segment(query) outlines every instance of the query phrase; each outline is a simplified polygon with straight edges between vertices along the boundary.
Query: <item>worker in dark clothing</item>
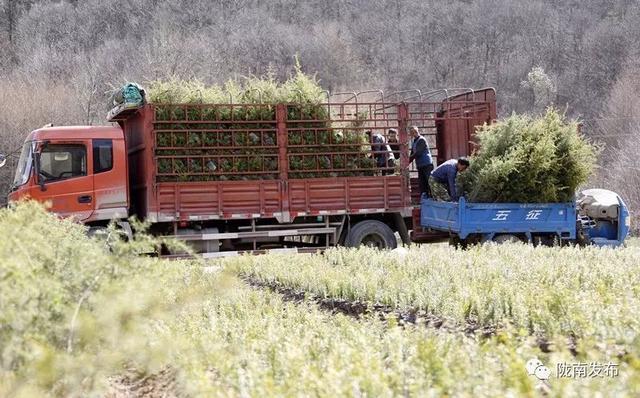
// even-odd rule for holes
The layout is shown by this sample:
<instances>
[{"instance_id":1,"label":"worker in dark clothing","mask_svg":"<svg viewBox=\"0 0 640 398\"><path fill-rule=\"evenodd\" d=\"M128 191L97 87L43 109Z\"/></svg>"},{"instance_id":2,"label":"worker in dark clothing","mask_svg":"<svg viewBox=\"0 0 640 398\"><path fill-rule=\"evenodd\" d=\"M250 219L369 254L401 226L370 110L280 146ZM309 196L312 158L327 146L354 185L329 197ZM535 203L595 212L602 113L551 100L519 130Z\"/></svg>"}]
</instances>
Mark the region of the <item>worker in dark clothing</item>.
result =
<instances>
[{"instance_id":1,"label":"worker in dark clothing","mask_svg":"<svg viewBox=\"0 0 640 398\"><path fill-rule=\"evenodd\" d=\"M467 158L461 157L462 158L448 160L431 172L430 187L434 195L434 199L446 201L451 201L458 202L460 195L456 186L456 180L458 172L463 172L469 167L470 163Z\"/></svg>"},{"instance_id":2,"label":"worker in dark clothing","mask_svg":"<svg viewBox=\"0 0 640 398\"><path fill-rule=\"evenodd\" d=\"M387 141L391 150L392 150L396 162L398 162L400 158L400 144L398 140L398 134L397 130L392 128L388 130L387 137Z\"/></svg>"},{"instance_id":3,"label":"worker in dark clothing","mask_svg":"<svg viewBox=\"0 0 640 398\"><path fill-rule=\"evenodd\" d=\"M367 131L366 133L371 143L372 156L376 161L376 166L383 169L382 175L393 174L393 170L388 169L395 167L395 158L384 136L378 133L372 133L371 131Z\"/></svg>"},{"instance_id":4,"label":"worker in dark clothing","mask_svg":"<svg viewBox=\"0 0 640 398\"><path fill-rule=\"evenodd\" d=\"M418 174L419 186L421 194L425 194L426 197L431 197L431 194L429 184L429 176L433 168L433 162L428 143L425 137L420 134L419 129L415 126L409 127L409 133L413 136L413 140L411 148L411 152L409 160L409 164L414 161L415 161Z\"/></svg>"}]
</instances>

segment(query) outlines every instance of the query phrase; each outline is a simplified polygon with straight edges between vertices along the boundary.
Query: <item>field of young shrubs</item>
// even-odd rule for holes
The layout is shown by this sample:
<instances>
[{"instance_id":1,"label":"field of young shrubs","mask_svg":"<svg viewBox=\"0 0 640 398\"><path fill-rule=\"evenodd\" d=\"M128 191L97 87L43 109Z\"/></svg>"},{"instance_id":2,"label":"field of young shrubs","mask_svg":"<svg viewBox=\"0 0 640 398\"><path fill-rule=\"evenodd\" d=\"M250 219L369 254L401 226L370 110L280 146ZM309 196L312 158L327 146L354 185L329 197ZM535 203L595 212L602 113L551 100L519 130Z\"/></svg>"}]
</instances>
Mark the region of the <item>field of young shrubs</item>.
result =
<instances>
[{"instance_id":1,"label":"field of young shrubs","mask_svg":"<svg viewBox=\"0 0 640 398\"><path fill-rule=\"evenodd\" d=\"M640 272L637 267L640 246L611 249L535 248L523 245L485 246L461 252L440 244L392 252L336 249L317 255L299 255L295 260L282 255L244 256L206 264L196 261L168 261L142 255L159 242L143 236L130 243L114 242L108 250L102 241L87 239L81 226L57 220L35 205L29 204L0 211L0 367L0 397L69 396L81 397L242 396L558 396L638 396L640 392L640 344L637 315L640 309ZM556 378L556 365L566 363L616 363L617 377ZM525 363L536 356L552 371L546 384L527 373Z\"/></svg>"}]
</instances>

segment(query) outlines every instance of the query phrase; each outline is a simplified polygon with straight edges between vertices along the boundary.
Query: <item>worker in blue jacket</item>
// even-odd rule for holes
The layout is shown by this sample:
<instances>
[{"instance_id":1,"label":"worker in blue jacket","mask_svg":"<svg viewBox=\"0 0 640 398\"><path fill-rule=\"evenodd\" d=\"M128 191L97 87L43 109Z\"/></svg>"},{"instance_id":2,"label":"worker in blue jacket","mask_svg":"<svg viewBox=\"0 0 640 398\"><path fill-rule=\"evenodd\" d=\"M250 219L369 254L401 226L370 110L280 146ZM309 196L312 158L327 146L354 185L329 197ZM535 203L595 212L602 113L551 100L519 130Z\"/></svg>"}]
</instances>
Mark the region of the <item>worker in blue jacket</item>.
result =
<instances>
[{"instance_id":1,"label":"worker in blue jacket","mask_svg":"<svg viewBox=\"0 0 640 398\"><path fill-rule=\"evenodd\" d=\"M418 127L413 126L409 128L409 132L413 137L413 141L411 147L411 151L409 159L409 164L414 161L415 161L418 174L419 187L422 195L423 193L427 197L431 197L431 194L428 179L429 181L429 176L434 167L432 158L427 140L420 133Z\"/></svg>"},{"instance_id":2,"label":"worker in blue jacket","mask_svg":"<svg viewBox=\"0 0 640 398\"><path fill-rule=\"evenodd\" d=\"M376 162L377 167L382 168L382 175L392 175L395 164L395 158L393 153L384 136L378 133L372 133L372 131L365 131L371 144L371 153Z\"/></svg>"},{"instance_id":3,"label":"worker in blue jacket","mask_svg":"<svg viewBox=\"0 0 640 398\"><path fill-rule=\"evenodd\" d=\"M461 196L456 187L456 180L458 172L464 172L469 167L470 163L468 159L462 156L461 158L449 160L440 165L431 172L430 187L435 199L458 202L460 196Z\"/></svg>"}]
</instances>

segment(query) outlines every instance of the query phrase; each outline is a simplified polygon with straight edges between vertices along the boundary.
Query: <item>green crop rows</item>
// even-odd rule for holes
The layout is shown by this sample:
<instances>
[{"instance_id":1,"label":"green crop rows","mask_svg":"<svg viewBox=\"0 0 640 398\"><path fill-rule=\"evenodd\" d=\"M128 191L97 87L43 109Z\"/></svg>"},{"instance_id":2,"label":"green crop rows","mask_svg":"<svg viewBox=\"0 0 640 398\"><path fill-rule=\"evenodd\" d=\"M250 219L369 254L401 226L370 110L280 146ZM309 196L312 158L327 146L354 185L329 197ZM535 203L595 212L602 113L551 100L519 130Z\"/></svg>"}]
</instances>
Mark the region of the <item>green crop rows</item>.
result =
<instances>
[{"instance_id":1,"label":"green crop rows","mask_svg":"<svg viewBox=\"0 0 640 398\"><path fill-rule=\"evenodd\" d=\"M278 256L246 257L231 261L239 273L256 281L307 292L317 297L364 302L371 306L380 305L403 311L419 311L438 318L451 326L476 325L480 327L502 327L508 324L528 334L551 339L556 336L594 337L626 345L632 344L640 324L633 309L640 309L640 275L635 260L640 257L640 249L634 247L620 250L589 248L535 248L529 245L503 246L480 246L464 251L436 245L413 249L400 258L396 252L373 252L367 249L354 250L340 249L331 250L323 256L310 256L283 268Z\"/></svg>"},{"instance_id":2,"label":"green crop rows","mask_svg":"<svg viewBox=\"0 0 640 398\"><path fill-rule=\"evenodd\" d=\"M81 225L60 221L37 206L29 204L0 210L0 253L4 260L0 268L0 397L69 396L189 396L200 397L343 396L472 397L521 396L583 397L590 396L634 397L640 394L640 345L638 335L639 278L637 245L615 250L528 247L523 245L482 246L463 252L439 245L389 252L371 250L333 249L324 254L291 256L273 255L233 258L206 264L195 261L166 261L137 254L147 252L161 242L141 234L130 243L113 240L108 251L100 240L87 239ZM618 377L551 378L546 388L526 372L525 363L534 356L553 369L557 363L618 363ZM359 303L365 310L344 315L321 304L330 299ZM418 307L422 314L415 322L398 320L397 314Z\"/></svg>"}]
</instances>

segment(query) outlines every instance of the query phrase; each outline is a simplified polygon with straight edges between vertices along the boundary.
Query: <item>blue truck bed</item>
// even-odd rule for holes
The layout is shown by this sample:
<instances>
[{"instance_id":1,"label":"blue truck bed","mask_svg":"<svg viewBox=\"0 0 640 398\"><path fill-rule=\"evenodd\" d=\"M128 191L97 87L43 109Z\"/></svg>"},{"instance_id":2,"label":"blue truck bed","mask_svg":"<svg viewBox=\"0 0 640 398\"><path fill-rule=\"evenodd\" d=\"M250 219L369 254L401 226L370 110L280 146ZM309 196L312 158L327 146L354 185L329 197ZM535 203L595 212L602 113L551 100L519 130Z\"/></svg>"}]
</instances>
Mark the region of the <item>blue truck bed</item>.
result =
<instances>
[{"instance_id":1,"label":"blue truck bed","mask_svg":"<svg viewBox=\"0 0 640 398\"><path fill-rule=\"evenodd\" d=\"M518 203L467 203L463 197L459 202L442 202L429 199L423 199L421 205L421 223L422 227L456 234L461 239L465 239L472 234L481 235L483 241L492 239L496 234L513 234L526 235L530 241L532 234L556 234L560 239L569 240L576 239L576 223L577 219L575 203L526 204Z\"/></svg>"}]
</instances>

